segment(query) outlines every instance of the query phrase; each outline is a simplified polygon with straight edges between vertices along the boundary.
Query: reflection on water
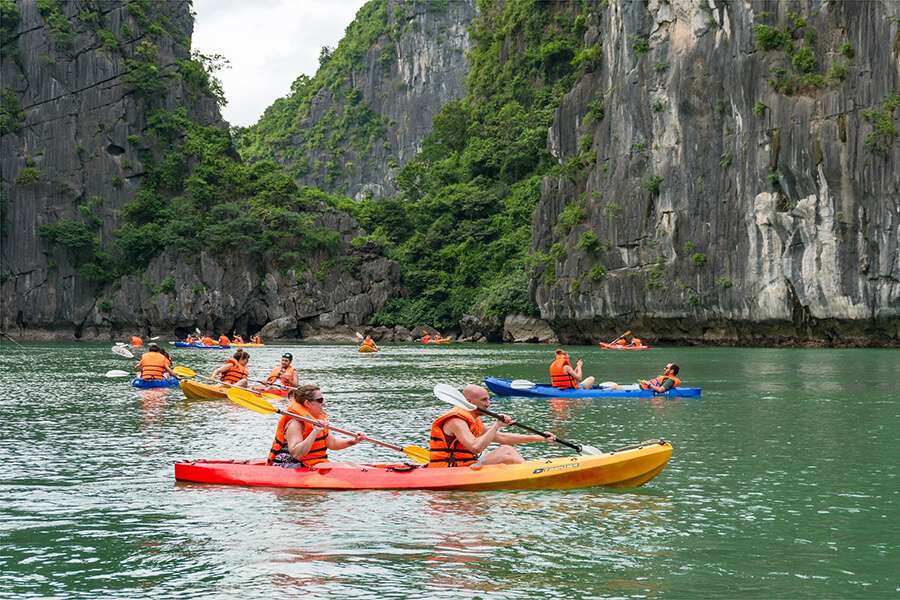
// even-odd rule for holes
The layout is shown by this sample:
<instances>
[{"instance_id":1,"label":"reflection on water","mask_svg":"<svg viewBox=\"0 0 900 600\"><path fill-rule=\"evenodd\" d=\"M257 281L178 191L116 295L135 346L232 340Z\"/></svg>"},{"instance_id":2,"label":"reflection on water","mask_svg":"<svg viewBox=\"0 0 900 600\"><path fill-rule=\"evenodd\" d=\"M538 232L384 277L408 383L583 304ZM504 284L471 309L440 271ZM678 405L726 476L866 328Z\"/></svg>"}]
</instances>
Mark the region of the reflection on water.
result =
<instances>
[{"instance_id":1,"label":"reflection on water","mask_svg":"<svg viewBox=\"0 0 900 600\"><path fill-rule=\"evenodd\" d=\"M900 526L896 518L900 481L890 445L900 425L900 397L893 379L900 362L897 351L858 350L669 349L630 354L581 349L593 375L625 382L658 374L660 363L676 359L686 384L704 387L702 399L607 400L495 398L494 409L572 440L608 449L659 436L673 441L674 457L660 477L637 491L592 490L507 492L330 492L174 484L171 463L182 458L249 458L266 454L277 420L221 401L186 401L179 390L138 390L102 374L131 366L100 344L28 344L24 353L0 346L0 596L201 597L301 593L315 596L507 598L564 597L889 597L897 594L896 563ZM430 394L441 380L460 386L489 375L544 381L553 349L540 346L387 346L379 355L360 355L350 345L292 347L301 378L324 387L331 421L395 443L425 445L431 420L448 408ZM175 350L175 362L208 374L228 353ZM402 457L387 449L361 444L339 454L350 461L391 461ZM251 349L251 370L260 376L276 363L284 348ZM536 443L521 448L527 458L565 455L566 448Z\"/></svg>"}]
</instances>

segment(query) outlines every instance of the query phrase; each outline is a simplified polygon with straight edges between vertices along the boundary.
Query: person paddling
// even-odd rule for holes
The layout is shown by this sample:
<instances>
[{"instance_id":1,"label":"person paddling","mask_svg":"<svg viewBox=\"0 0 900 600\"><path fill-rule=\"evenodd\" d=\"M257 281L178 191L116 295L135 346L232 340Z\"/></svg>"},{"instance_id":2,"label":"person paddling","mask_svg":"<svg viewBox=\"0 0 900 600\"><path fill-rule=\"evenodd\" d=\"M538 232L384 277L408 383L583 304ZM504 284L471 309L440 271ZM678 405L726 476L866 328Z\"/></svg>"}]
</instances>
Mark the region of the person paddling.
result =
<instances>
[{"instance_id":1,"label":"person paddling","mask_svg":"<svg viewBox=\"0 0 900 600\"><path fill-rule=\"evenodd\" d=\"M277 425L274 438L266 464L290 468L306 468L329 463L327 450L340 450L353 446L367 438L363 432L357 432L353 438L340 439L331 434L328 427L327 416L324 410L324 396L317 385L307 384L290 391L289 395L290 403L286 411L317 421L315 425L283 415Z\"/></svg>"},{"instance_id":2,"label":"person paddling","mask_svg":"<svg viewBox=\"0 0 900 600\"><path fill-rule=\"evenodd\" d=\"M230 346L230 341L226 334L221 334L218 339L218 345L221 346L226 347Z\"/></svg>"},{"instance_id":3,"label":"person paddling","mask_svg":"<svg viewBox=\"0 0 900 600\"><path fill-rule=\"evenodd\" d=\"M165 378L167 374L174 377L175 375L171 368L171 362L169 358L163 354L159 346L156 344L151 343L145 353L141 357L138 363L135 364L135 369L139 371L139 378L146 380L161 380Z\"/></svg>"},{"instance_id":4,"label":"person paddling","mask_svg":"<svg viewBox=\"0 0 900 600\"><path fill-rule=\"evenodd\" d=\"M548 433L546 438L539 435L512 434L498 431L504 426L514 422L508 415L500 415L503 420L497 420L488 427L482 422L479 409L488 409L490 405L490 397L486 388L470 383L463 390L463 394L467 400L478 408L470 411L455 408L437 418L432 424L430 436L430 461L427 466L431 468L450 467L477 467L493 464L518 464L524 462L524 457L511 445L547 441L555 441L555 435ZM480 458L481 453L492 443L503 444Z\"/></svg>"},{"instance_id":5,"label":"person paddling","mask_svg":"<svg viewBox=\"0 0 900 600\"><path fill-rule=\"evenodd\" d=\"M279 366L274 367L270 372L266 380L267 384L280 384L286 387L297 387L298 382L296 369L292 365L292 353L284 353L281 358L281 362Z\"/></svg>"},{"instance_id":6,"label":"person paddling","mask_svg":"<svg viewBox=\"0 0 900 600\"><path fill-rule=\"evenodd\" d=\"M366 347L370 347L374 349L374 350L378 350L379 349L375 342L371 336L367 335L363 341L361 345L361 346Z\"/></svg>"},{"instance_id":7,"label":"person paddling","mask_svg":"<svg viewBox=\"0 0 900 600\"><path fill-rule=\"evenodd\" d=\"M249 371L247 367L249 360L249 355L246 351L238 349L233 356L227 360L223 366L215 370L210 377L213 379L218 379L224 383L240 387L247 387L248 383Z\"/></svg>"},{"instance_id":8,"label":"person paddling","mask_svg":"<svg viewBox=\"0 0 900 600\"><path fill-rule=\"evenodd\" d=\"M139 348L143 346L143 342L141 337L136 335L132 335L134 336L131 336L130 345L135 348Z\"/></svg>"},{"instance_id":9,"label":"person paddling","mask_svg":"<svg viewBox=\"0 0 900 600\"><path fill-rule=\"evenodd\" d=\"M661 394L666 392L672 388L680 386L682 382L677 376L680 370L678 365L674 363L668 363L665 367L662 375L650 380L639 380L640 389L649 389Z\"/></svg>"},{"instance_id":10,"label":"person paddling","mask_svg":"<svg viewBox=\"0 0 900 600\"><path fill-rule=\"evenodd\" d=\"M232 341L232 343L237 344L243 344L245 343L243 337L235 332L233 332Z\"/></svg>"},{"instance_id":11,"label":"person paddling","mask_svg":"<svg viewBox=\"0 0 900 600\"><path fill-rule=\"evenodd\" d=\"M201 337L200 343L205 346L213 346L217 345L216 340L215 340L211 337L208 335Z\"/></svg>"},{"instance_id":12,"label":"person paddling","mask_svg":"<svg viewBox=\"0 0 900 600\"><path fill-rule=\"evenodd\" d=\"M255 335L251 337L251 343L256 344L263 344L262 339L259 335Z\"/></svg>"},{"instance_id":13,"label":"person paddling","mask_svg":"<svg viewBox=\"0 0 900 600\"><path fill-rule=\"evenodd\" d=\"M633 347L641 347L642 345L642 340L639 338L633 336L630 341L630 346Z\"/></svg>"},{"instance_id":14,"label":"person paddling","mask_svg":"<svg viewBox=\"0 0 900 600\"><path fill-rule=\"evenodd\" d=\"M557 349L554 360L551 364L549 369L552 386L561 389L568 389L581 388L588 389L592 388L595 380L593 376L582 379L583 376L582 371L583 363L582 359L578 359L574 368L572 366L567 353L561 349Z\"/></svg>"}]
</instances>

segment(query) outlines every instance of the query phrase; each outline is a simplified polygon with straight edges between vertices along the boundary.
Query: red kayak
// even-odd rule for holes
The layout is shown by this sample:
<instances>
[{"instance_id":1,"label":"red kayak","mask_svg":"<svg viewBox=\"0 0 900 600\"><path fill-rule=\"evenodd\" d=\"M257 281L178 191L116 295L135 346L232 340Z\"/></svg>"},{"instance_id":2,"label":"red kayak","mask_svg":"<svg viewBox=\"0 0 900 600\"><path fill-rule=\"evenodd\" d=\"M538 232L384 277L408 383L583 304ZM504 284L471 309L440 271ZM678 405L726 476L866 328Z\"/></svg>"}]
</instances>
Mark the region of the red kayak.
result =
<instances>
[{"instance_id":1,"label":"red kayak","mask_svg":"<svg viewBox=\"0 0 900 600\"><path fill-rule=\"evenodd\" d=\"M278 396L287 397L290 390L288 389L276 387L270 387L258 386L254 388L254 391L267 393L276 395Z\"/></svg>"},{"instance_id":2,"label":"red kayak","mask_svg":"<svg viewBox=\"0 0 900 600\"><path fill-rule=\"evenodd\" d=\"M644 345L635 346L629 345L625 345L625 346L600 342L599 344L600 348L610 350L644 350L651 349L651 347Z\"/></svg>"},{"instance_id":3,"label":"red kayak","mask_svg":"<svg viewBox=\"0 0 900 600\"><path fill-rule=\"evenodd\" d=\"M278 466L267 466L264 460L235 461L221 460L195 460L174 463L176 481L212 484L342 490L381 489L419 489L496 490L525 489L566 489L602 486L617 488L631 488L639 486L656 477L665 467L672 453L672 446L664 440L651 440L598 455L582 455L532 460L516 465L491 465L480 468L426 468L402 464L377 464L329 463L310 468L289 469Z\"/></svg>"}]
</instances>

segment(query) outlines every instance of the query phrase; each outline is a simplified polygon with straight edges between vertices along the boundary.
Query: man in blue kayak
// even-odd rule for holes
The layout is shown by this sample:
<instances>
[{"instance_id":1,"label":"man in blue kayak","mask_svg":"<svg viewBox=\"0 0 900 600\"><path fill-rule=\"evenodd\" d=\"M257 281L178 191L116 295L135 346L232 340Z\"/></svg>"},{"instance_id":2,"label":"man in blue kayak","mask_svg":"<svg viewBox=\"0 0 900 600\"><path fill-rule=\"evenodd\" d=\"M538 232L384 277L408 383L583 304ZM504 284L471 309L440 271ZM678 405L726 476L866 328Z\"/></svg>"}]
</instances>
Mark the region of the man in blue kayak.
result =
<instances>
[{"instance_id":1,"label":"man in blue kayak","mask_svg":"<svg viewBox=\"0 0 900 600\"><path fill-rule=\"evenodd\" d=\"M674 363L668 363L665 367L662 375L650 380L640 380L639 385L641 389L648 390L648 389L660 394L664 393L675 387L680 386L681 380L676 376L679 372L679 366Z\"/></svg>"}]
</instances>

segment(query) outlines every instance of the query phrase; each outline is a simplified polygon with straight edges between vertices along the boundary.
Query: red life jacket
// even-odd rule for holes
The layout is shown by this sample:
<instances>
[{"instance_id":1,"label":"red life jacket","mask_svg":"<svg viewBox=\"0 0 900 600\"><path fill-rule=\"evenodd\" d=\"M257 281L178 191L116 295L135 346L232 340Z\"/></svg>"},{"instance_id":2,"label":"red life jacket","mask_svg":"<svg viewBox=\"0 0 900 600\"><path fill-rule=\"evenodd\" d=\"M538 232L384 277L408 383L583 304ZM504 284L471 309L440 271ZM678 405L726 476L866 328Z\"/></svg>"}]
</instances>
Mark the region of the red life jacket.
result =
<instances>
[{"instance_id":1,"label":"red life jacket","mask_svg":"<svg viewBox=\"0 0 900 600\"><path fill-rule=\"evenodd\" d=\"M223 383L230 384L235 384L243 379L247 378L249 374L247 367L241 364L233 358L229 358L226 362L228 368L220 373L220 379Z\"/></svg>"},{"instance_id":2,"label":"red life jacket","mask_svg":"<svg viewBox=\"0 0 900 600\"><path fill-rule=\"evenodd\" d=\"M299 464L308 467L328 460L327 455L327 442L329 431L327 427L322 430L316 438L308 453L299 460L290 455L286 438L286 428L289 422L295 419L283 414L277 425L274 440L267 459L269 465L276 464L280 465ZM315 419L302 404L292 401L286 411L327 423L327 415ZM298 421L302 427L303 440L309 435L313 428L312 424L302 421Z\"/></svg>"},{"instance_id":3,"label":"red life jacket","mask_svg":"<svg viewBox=\"0 0 900 600\"><path fill-rule=\"evenodd\" d=\"M443 425L452 418L459 418L465 421L473 435L477 437L484 433L484 425L480 418L473 416L470 412L456 408L438 417L432 424L430 435L430 460L427 467L461 467L474 464L479 457L463 446L456 437L443 432Z\"/></svg>"},{"instance_id":4,"label":"red life jacket","mask_svg":"<svg viewBox=\"0 0 900 600\"><path fill-rule=\"evenodd\" d=\"M571 366L568 356L563 354L557 356L549 368L551 381L551 386L561 389L571 389L577 387L578 381L571 375L565 372L565 366Z\"/></svg>"}]
</instances>

